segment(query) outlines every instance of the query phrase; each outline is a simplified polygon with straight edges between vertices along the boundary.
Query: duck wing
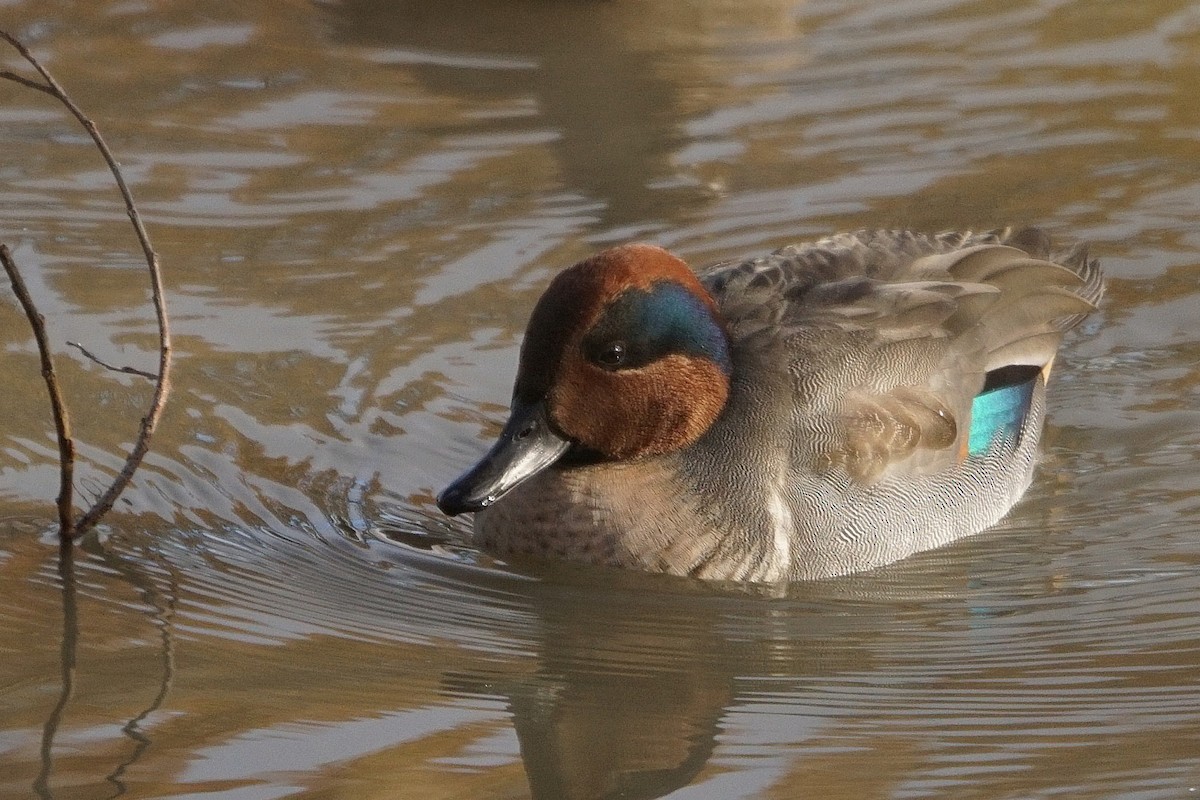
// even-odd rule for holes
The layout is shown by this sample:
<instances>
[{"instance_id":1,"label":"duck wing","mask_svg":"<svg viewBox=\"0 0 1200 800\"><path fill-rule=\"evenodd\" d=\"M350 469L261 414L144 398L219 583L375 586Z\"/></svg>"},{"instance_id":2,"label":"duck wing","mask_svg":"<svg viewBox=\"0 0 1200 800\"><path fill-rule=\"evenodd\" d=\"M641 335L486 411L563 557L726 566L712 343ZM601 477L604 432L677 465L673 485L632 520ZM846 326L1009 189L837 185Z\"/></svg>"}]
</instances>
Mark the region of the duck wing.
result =
<instances>
[{"instance_id":1,"label":"duck wing","mask_svg":"<svg viewBox=\"0 0 1200 800\"><path fill-rule=\"evenodd\" d=\"M1054 253L1045 234L1032 229L1020 232L921 234L888 231L842 234L812 244L786 247L764 258L716 266L702 276L726 320L738 363L744 364L740 390L755 392L757 382L786 374L791 393L787 424L774 426L787 441L791 458L821 473L840 466L856 481L870 483L894 474L938 472L986 449L997 432L1018 432L1032 397L1032 382L1045 379L1064 333L1094 309L1103 289L1100 270L1081 247Z\"/></svg>"}]
</instances>

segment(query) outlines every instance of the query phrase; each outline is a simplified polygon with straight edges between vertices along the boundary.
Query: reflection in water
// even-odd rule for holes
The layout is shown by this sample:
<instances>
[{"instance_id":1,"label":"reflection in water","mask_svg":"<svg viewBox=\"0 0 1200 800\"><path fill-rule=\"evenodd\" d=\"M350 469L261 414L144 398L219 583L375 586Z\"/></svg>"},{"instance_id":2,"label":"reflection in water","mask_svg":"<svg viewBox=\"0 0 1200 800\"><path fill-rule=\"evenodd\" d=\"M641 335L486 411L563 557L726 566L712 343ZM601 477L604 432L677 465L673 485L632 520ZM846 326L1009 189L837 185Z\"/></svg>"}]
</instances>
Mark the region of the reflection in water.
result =
<instances>
[{"instance_id":1,"label":"reflection in water","mask_svg":"<svg viewBox=\"0 0 1200 800\"><path fill-rule=\"evenodd\" d=\"M540 637L535 672L506 692L533 798L657 798L690 783L711 766L709 762L721 732L721 719L735 696L735 676L750 663L765 663L771 642L762 641L755 623L730 616L754 610L737 597L680 583L669 588L637 577L613 576L596 583L567 568L559 578L539 587L536 599ZM732 628L747 640L727 635Z\"/></svg>"},{"instance_id":2,"label":"reflection in water","mask_svg":"<svg viewBox=\"0 0 1200 800\"><path fill-rule=\"evenodd\" d=\"M49 785L49 780L53 767L53 753L54 741L61 723L64 711L74 692L77 647L79 635L74 568L74 547L69 540L60 541L58 574L61 585L62 598L61 673L61 686L57 701L47 717L43 730L40 750L41 768L33 783L33 790L41 798L53 798Z\"/></svg>"},{"instance_id":3,"label":"reflection in water","mask_svg":"<svg viewBox=\"0 0 1200 800\"><path fill-rule=\"evenodd\" d=\"M1200 313L1196 87L1200 22L1191 3L1161 0L1137 4L952 2L445 2L279 4L89 3L52 17L42 1L7 3L4 22L29 40L107 131L157 239L173 301L179 373L154 449L122 505L62 574L48 529L57 459L27 328L11 304L0 302L5 389L0 395L0 796L78 797L654 797L984 797L1177 798L1200 786L1200 545L1197 541L1200 410L1194 321ZM1008 522L988 534L866 576L757 594L750 590L490 560L433 507L432 493L482 450L502 417L525 316L552 273L605 243L654 238L700 263L762 250L813 232L891 224L929 228L1034 223L1091 240L1111 277L1105 309L1062 352L1039 478ZM37 99L0 88L0 224L58 338L80 342L109 362L153 368L154 341L135 246L95 154ZM94 494L135 432L147 388L64 350L61 365L82 439L79 490Z\"/></svg>"},{"instance_id":4,"label":"reflection in water","mask_svg":"<svg viewBox=\"0 0 1200 800\"><path fill-rule=\"evenodd\" d=\"M628 596L622 604L592 610L586 626L579 626L578 598L563 597L544 606L547 612L541 621L546 640L540 644L535 674L508 687L505 693L533 798L657 798L692 781L709 760L716 742L719 719L733 692L733 674L714 665L727 663L714 617L689 615L684 621L693 637L689 642L672 641L669 635L629 629L628 616L641 610ZM652 659L665 653L695 653L695 659ZM640 665L629 656L638 652L652 656ZM698 663L705 656L711 663Z\"/></svg>"},{"instance_id":5,"label":"reflection in water","mask_svg":"<svg viewBox=\"0 0 1200 800\"><path fill-rule=\"evenodd\" d=\"M161 671L161 682L157 693L146 706L121 727L121 732L135 744L127 755L105 777L105 781L113 785L115 791L114 796L125 794L129 788L123 779L126 772L136 764L153 742L143 728L149 719L163 707L171 691L175 676L175 638L173 626L178 585L178 577L170 568L165 571L166 588L162 590L139 569L137 563L129 564L103 548L95 548L92 554L101 558L130 585L138 588L140 599L149 607L154 609L153 620L159 631L158 647Z\"/></svg>"},{"instance_id":6,"label":"reflection in water","mask_svg":"<svg viewBox=\"0 0 1200 800\"><path fill-rule=\"evenodd\" d=\"M40 752L41 767L32 785L33 792L40 798L53 798L52 781L55 757L55 742L75 692L76 674L80 636L76 566L76 545L68 540L59 540L57 563L57 575L61 591L62 632L60 642L60 688L57 701L47 716L42 733ZM112 796L124 795L129 789L122 779L125 772L137 762L152 741L141 729L141 725L154 713L160 709L170 693L174 675L174 643L171 622L174 613L173 600L161 600L156 588L149 584L141 571L121 561L106 551L93 549L91 555L101 558L133 585L141 587L142 597L160 611L156 618L161 634L162 679L160 689L149 705L121 727L121 733L134 742L134 746L102 780L114 789Z\"/></svg>"}]
</instances>

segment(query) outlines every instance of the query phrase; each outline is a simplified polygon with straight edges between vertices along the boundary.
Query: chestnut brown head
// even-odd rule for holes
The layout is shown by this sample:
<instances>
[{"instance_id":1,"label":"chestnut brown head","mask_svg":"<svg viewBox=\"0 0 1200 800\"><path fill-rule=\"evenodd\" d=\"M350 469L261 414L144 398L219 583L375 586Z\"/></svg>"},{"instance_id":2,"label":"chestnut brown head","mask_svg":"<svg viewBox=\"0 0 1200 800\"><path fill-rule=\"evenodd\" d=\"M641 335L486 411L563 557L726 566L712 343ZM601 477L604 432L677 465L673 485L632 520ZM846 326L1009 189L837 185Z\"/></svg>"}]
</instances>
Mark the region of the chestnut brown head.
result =
<instances>
[{"instance_id":1,"label":"chestnut brown head","mask_svg":"<svg viewBox=\"0 0 1200 800\"><path fill-rule=\"evenodd\" d=\"M713 300L683 261L657 246L635 244L608 249L568 269L554 279L536 305L527 328L513 393L512 414L493 450L478 465L443 492L438 503L448 514L480 509L573 450L599 459L620 460L669 453L694 443L717 419L727 400L732 369L728 339Z\"/></svg>"}]
</instances>

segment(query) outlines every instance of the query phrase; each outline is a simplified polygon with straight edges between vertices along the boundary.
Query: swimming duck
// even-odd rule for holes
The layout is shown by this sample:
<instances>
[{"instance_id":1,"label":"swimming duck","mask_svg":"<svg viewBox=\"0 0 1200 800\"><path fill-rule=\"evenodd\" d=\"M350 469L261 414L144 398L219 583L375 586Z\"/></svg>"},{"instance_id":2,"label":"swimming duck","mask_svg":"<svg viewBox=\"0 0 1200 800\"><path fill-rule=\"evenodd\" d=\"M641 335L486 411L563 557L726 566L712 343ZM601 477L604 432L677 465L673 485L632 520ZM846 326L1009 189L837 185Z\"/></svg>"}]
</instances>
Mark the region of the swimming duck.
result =
<instances>
[{"instance_id":1,"label":"swimming duck","mask_svg":"<svg viewBox=\"0 0 1200 800\"><path fill-rule=\"evenodd\" d=\"M1082 246L1055 251L1043 231L925 234L902 231L861 231L783 248L763 257L717 264L696 275L681 259L658 247L637 243L607 249L558 274L535 306L522 347L509 418L491 452L438 496L445 514L475 512L475 538L482 547L501 555L524 554L713 579L766 582L812 579L868 570L980 531L1001 519L1031 483L1045 408L1046 385L1062 335L1094 310L1103 292L1101 269Z\"/></svg>"}]
</instances>

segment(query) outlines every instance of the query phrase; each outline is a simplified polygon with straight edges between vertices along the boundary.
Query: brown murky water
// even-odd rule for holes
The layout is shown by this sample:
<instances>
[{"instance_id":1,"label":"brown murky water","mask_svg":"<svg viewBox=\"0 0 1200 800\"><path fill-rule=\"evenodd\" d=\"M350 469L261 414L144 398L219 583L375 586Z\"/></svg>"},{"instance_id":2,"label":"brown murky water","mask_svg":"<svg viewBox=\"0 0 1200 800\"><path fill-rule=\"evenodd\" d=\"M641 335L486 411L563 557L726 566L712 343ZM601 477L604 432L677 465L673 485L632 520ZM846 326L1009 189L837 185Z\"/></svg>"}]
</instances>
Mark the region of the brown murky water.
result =
<instances>
[{"instance_id":1,"label":"brown murky water","mask_svg":"<svg viewBox=\"0 0 1200 800\"><path fill-rule=\"evenodd\" d=\"M636 1L180 2L0 2L0 24L29 42L106 131L146 216L166 270L178 350L175 392L150 458L120 507L61 570L52 535L57 456L30 335L5 285L0 306L0 796L75 798L935 798L1188 798L1200 791L1200 6L1183 0ZM1034 222L1091 241L1112 276L1105 310L1069 341L1058 368L1043 468L1027 499L994 531L869 575L791 588L785 597L609 571L502 565L470 549L465 524L439 516L431 496L481 452L502 419L526 314L550 275L593 249L629 239L657 240L697 263L769 249L797 238L858 226L985 227ZM12 246L51 325L82 443L81 491L94 493L120 461L150 389L141 378L106 373L64 343L78 340L106 360L154 368L154 332L139 255L106 172L86 140L45 97L0 84L0 238Z\"/></svg>"}]
</instances>

